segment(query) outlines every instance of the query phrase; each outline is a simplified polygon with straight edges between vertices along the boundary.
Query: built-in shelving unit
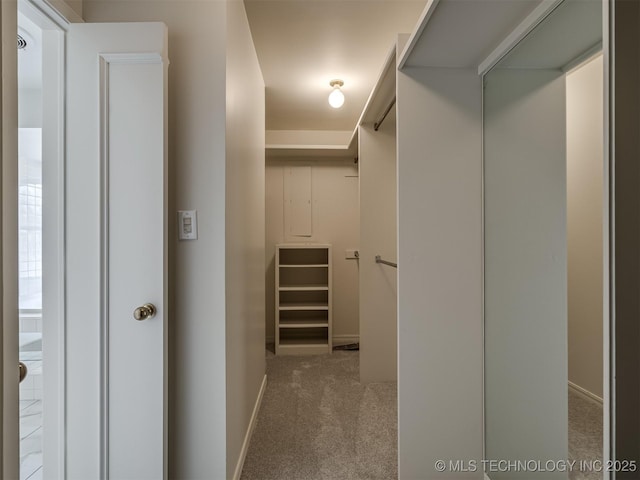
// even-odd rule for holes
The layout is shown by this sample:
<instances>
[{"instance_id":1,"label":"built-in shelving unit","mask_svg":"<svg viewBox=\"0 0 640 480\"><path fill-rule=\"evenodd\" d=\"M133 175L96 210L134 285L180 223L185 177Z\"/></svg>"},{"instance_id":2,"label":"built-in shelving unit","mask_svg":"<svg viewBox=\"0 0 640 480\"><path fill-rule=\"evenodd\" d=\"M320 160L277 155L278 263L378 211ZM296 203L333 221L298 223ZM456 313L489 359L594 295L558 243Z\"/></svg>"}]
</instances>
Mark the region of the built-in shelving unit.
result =
<instances>
[{"instance_id":1,"label":"built-in shelving unit","mask_svg":"<svg viewBox=\"0 0 640 480\"><path fill-rule=\"evenodd\" d=\"M309 244L277 244L276 249L275 334L277 355L290 354L314 354L331 353L332 343L331 244Z\"/></svg>"}]
</instances>

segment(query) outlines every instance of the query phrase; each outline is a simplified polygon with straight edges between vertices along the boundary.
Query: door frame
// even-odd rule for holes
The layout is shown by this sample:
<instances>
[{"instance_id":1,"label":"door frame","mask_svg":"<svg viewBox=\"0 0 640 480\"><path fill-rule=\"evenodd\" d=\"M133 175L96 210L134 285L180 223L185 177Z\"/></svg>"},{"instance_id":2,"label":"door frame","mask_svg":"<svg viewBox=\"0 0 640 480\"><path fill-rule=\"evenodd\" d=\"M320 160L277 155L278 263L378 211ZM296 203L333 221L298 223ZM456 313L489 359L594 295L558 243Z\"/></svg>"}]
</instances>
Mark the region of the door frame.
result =
<instances>
[{"instance_id":1,"label":"door frame","mask_svg":"<svg viewBox=\"0 0 640 480\"><path fill-rule=\"evenodd\" d=\"M65 465L66 426L65 417L66 368L65 359L66 318L65 311L65 115L65 33L68 23L61 15L45 3L32 0L18 0L18 10L26 14L42 28L43 36L43 228L42 252L43 272L48 272L43 278L43 292L42 309L47 321L43 321L43 363L46 373L43 378L43 478L66 478Z\"/></svg>"},{"instance_id":2,"label":"door frame","mask_svg":"<svg viewBox=\"0 0 640 480\"><path fill-rule=\"evenodd\" d=\"M18 144L17 63L17 48L12 48L17 34L17 4L13 2L0 2L0 26L2 38L1 65L1 111L2 173L1 195L3 204L1 226L2 256L0 260L2 267L2 336L0 361L3 374L1 402L1 415L0 422L2 426L1 457L1 473L3 478L19 478L19 430L18 377L17 373L18 359L18 228L17 224L18 202L17 188L18 182Z\"/></svg>"},{"instance_id":3,"label":"door frame","mask_svg":"<svg viewBox=\"0 0 640 480\"><path fill-rule=\"evenodd\" d=\"M65 224L64 216L65 198L65 32L71 22L83 21L63 2L47 2L43 0L18 0L18 2L4 2L2 6L2 35L6 45L11 46L17 33L19 11L43 29L43 121L48 126L43 132L43 195L43 270L47 271L48 282L43 284L43 311L47 312L47 322L43 322L43 343L49 338L48 348L43 350L43 360L49 367L44 378L43 391L48 392L47 401L43 405L43 450L46 459L45 478L65 478L65 410L66 372L64 343L66 338L65 319ZM17 48L15 56L5 49L2 60L2 69L7 79L2 86L3 112L3 213L9 218L3 218L3 342L3 404L2 412L3 440L2 470L6 478L17 478L19 473L19 389L17 379L11 374L18 362L18 276L17 267L18 235L17 214L18 210L17 181L18 162L17 147L18 107L17 96ZM7 259L16 259L8 266ZM7 99L12 99L7 106Z\"/></svg>"}]
</instances>

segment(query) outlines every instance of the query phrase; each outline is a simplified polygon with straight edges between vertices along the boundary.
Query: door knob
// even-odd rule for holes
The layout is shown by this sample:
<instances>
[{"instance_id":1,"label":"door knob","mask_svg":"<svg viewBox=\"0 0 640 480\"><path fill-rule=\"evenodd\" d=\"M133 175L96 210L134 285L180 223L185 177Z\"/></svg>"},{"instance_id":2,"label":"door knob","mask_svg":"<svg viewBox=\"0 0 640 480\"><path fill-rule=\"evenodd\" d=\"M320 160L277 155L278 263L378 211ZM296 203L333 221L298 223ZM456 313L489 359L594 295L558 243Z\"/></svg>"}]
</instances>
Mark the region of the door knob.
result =
<instances>
[{"instance_id":1,"label":"door knob","mask_svg":"<svg viewBox=\"0 0 640 480\"><path fill-rule=\"evenodd\" d=\"M28 370L26 366L23 362L19 362L19 380L20 384L26 377L28 372Z\"/></svg>"},{"instance_id":2,"label":"door knob","mask_svg":"<svg viewBox=\"0 0 640 480\"><path fill-rule=\"evenodd\" d=\"M135 309L133 315L136 320L141 321L150 318L154 317L156 313L156 308L153 304L147 303Z\"/></svg>"}]
</instances>

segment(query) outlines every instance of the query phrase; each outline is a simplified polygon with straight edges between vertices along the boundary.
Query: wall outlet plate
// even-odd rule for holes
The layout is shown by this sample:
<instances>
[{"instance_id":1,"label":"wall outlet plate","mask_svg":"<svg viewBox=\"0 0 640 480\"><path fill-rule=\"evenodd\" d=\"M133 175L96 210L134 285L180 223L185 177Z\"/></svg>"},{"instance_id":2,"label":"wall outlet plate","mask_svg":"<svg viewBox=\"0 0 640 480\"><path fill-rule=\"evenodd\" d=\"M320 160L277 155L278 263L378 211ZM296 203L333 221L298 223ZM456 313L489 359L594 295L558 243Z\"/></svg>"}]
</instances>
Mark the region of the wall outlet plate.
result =
<instances>
[{"instance_id":1,"label":"wall outlet plate","mask_svg":"<svg viewBox=\"0 0 640 480\"><path fill-rule=\"evenodd\" d=\"M356 249L347 249L346 251L345 258L348 259L358 259L359 257L359 251Z\"/></svg>"}]
</instances>

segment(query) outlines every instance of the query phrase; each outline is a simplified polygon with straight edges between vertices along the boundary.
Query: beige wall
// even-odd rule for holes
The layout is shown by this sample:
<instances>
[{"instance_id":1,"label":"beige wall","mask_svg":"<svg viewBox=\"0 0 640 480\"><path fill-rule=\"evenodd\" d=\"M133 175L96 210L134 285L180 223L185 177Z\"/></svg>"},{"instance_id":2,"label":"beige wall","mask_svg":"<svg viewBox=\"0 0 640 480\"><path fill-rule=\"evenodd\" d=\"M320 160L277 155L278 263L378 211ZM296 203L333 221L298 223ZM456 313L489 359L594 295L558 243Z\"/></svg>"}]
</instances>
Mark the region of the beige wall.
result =
<instances>
[{"instance_id":1,"label":"beige wall","mask_svg":"<svg viewBox=\"0 0 640 480\"><path fill-rule=\"evenodd\" d=\"M72 23L82 22L84 17L84 3L88 0L48 0L47 2L65 18Z\"/></svg>"},{"instance_id":2,"label":"beige wall","mask_svg":"<svg viewBox=\"0 0 640 480\"><path fill-rule=\"evenodd\" d=\"M603 394L603 189L603 62L601 56L571 73L567 77L567 230L568 252L568 331L569 381L601 398Z\"/></svg>"},{"instance_id":3,"label":"beige wall","mask_svg":"<svg viewBox=\"0 0 640 480\"><path fill-rule=\"evenodd\" d=\"M239 478L241 463L240 456L256 401L265 375L265 307L264 303L265 281L263 274L265 250L265 97L264 82L250 33L243 1L232 1L227 4L227 55L226 186L226 312L227 478Z\"/></svg>"},{"instance_id":4,"label":"beige wall","mask_svg":"<svg viewBox=\"0 0 640 480\"><path fill-rule=\"evenodd\" d=\"M284 190L283 175L285 166L312 165L312 186L313 204L312 208L313 236L298 241L322 243L330 243L333 247L333 336L334 344L358 342L359 324L358 260L346 259L345 254L346 249L359 249L359 216L358 171L353 159L302 160L268 159L266 169L266 324L267 340L274 341L274 317L275 245L286 241L284 233Z\"/></svg>"},{"instance_id":5,"label":"beige wall","mask_svg":"<svg viewBox=\"0 0 640 480\"><path fill-rule=\"evenodd\" d=\"M137 1L119 2L90 0L84 3L84 17L88 22L135 21L161 21L167 24L169 33L169 156L170 219L177 210L198 209L198 240L177 242L176 222L170 222L170 365L169 478L194 479L227 478L227 428L245 422L245 403L237 409L238 415L227 424L227 345L234 345L235 338L227 338L225 281L247 274L263 276L263 268L256 268L251 274L248 263L227 266L226 201L232 202L232 209L239 208L236 197L227 198L226 182L236 183L235 174L254 178L242 168L252 164L254 152L248 147L244 163L231 166L227 174L226 129L227 36L244 41L246 32L227 32L227 1L177 1L159 2ZM241 356L247 355L235 372L248 380L257 378L251 355L243 349ZM262 279L246 281L232 299L232 315L240 315L236 301L251 294L243 288L260 288ZM248 88L248 98L260 98L254 90L256 79L254 69L242 88ZM229 123L236 129L238 118L246 116L245 104L241 103ZM240 398L249 403L255 401L256 387L252 384ZM259 312L246 313L247 327ZM234 224L231 235L234 239L243 225ZM243 22L230 11L230 18L237 26ZM246 43L230 46L231 51L246 48ZM252 144L260 138L251 134ZM252 65L252 58L246 58L247 66ZM236 134L230 133L234 143Z\"/></svg>"},{"instance_id":6,"label":"beige wall","mask_svg":"<svg viewBox=\"0 0 640 480\"><path fill-rule=\"evenodd\" d=\"M371 125L359 127L360 202L363 207L360 211L361 240L360 245L360 382L396 381L397 377L397 270L389 266L375 263L375 256L380 255L386 260L397 262L397 199L396 176L396 132L395 109L393 109L377 132Z\"/></svg>"}]
</instances>

